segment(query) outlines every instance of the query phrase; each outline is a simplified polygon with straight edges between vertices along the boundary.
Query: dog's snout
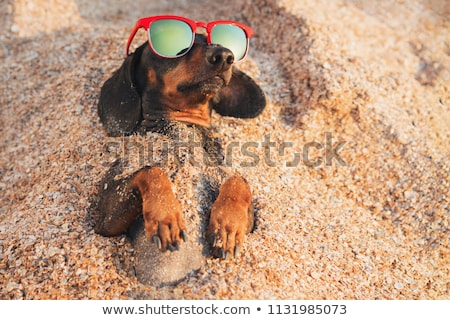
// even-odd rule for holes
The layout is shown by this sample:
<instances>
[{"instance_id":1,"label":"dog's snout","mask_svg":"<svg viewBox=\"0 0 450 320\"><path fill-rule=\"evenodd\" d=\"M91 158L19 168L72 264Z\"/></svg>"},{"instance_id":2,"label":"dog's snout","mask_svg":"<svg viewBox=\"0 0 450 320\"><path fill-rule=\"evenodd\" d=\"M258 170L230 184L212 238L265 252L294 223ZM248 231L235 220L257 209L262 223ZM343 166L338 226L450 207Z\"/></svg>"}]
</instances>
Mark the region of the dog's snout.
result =
<instances>
[{"instance_id":1,"label":"dog's snout","mask_svg":"<svg viewBox=\"0 0 450 320\"><path fill-rule=\"evenodd\" d=\"M233 63L234 61L234 56L232 52L228 49L220 46L213 46L208 49L206 57L209 64L220 70L228 70Z\"/></svg>"}]
</instances>

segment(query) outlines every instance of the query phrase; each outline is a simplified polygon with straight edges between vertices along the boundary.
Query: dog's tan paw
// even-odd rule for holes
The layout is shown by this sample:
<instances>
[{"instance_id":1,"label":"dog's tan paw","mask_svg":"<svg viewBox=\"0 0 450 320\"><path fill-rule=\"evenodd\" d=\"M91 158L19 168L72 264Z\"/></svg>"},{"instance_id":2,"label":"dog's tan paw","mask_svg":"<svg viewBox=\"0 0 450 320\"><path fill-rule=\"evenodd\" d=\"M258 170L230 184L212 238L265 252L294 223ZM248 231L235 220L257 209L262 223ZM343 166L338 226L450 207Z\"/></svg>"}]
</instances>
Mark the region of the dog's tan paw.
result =
<instances>
[{"instance_id":1,"label":"dog's tan paw","mask_svg":"<svg viewBox=\"0 0 450 320\"><path fill-rule=\"evenodd\" d=\"M132 186L139 189L142 199L142 210L144 219L145 231L147 237L152 239L159 249L163 251L167 249L171 251L177 250L182 240L186 240L185 232L186 228L185 223L181 215L181 206L173 193L171 183L166 174L160 169L156 167L141 169L132 180Z\"/></svg>"},{"instance_id":2,"label":"dog's tan paw","mask_svg":"<svg viewBox=\"0 0 450 320\"><path fill-rule=\"evenodd\" d=\"M251 231L254 219L252 203L252 196L250 188L247 182L241 176L234 176L230 178L221 186L219 194L211 209L210 220L206 235L208 241L211 245L214 256L228 259L231 255L237 257L244 241L245 235Z\"/></svg>"}]
</instances>

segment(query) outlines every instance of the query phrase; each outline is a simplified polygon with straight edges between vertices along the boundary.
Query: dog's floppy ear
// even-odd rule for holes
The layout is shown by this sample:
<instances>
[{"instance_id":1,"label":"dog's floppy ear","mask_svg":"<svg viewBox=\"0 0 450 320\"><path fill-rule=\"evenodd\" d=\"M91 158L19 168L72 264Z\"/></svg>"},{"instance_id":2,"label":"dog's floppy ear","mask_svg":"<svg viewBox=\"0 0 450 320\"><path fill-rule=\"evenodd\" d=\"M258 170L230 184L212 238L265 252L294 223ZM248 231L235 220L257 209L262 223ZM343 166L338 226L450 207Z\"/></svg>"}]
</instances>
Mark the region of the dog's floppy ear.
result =
<instances>
[{"instance_id":1,"label":"dog's floppy ear","mask_svg":"<svg viewBox=\"0 0 450 320\"><path fill-rule=\"evenodd\" d=\"M229 84L223 88L219 94L212 100L212 106L215 111L224 116L230 116L238 118L252 118L258 116L263 110L266 104L265 96L261 88L246 74L234 67L233 68L232 77Z\"/></svg>"},{"instance_id":2,"label":"dog's floppy ear","mask_svg":"<svg viewBox=\"0 0 450 320\"><path fill-rule=\"evenodd\" d=\"M140 94L137 90L134 80L136 66L139 62L143 51L143 45L126 58L121 66L104 84L101 90L98 108L98 113L100 120L109 136L116 136L129 135L133 133L140 122L142 117L141 102Z\"/></svg>"}]
</instances>

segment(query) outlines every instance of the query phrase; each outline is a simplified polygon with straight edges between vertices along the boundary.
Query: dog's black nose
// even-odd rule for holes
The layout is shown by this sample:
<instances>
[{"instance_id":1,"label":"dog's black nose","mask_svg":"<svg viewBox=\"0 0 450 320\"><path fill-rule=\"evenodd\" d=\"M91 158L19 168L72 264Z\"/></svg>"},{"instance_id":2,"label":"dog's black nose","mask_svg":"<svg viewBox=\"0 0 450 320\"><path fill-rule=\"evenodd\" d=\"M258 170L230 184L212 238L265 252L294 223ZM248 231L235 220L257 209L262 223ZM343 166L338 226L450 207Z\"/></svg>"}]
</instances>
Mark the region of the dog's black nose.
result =
<instances>
[{"instance_id":1,"label":"dog's black nose","mask_svg":"<svg viewBox=\"0 0 450 320\"><path fill-rule=\"evenodd\" d=\"M222 71L228 70L233 63L234 61L234 56L232 52L228 49L224 47L218 46L211 46L208 50L206 55L207 61L217 69Z\"/></svg>"}]
</instances>

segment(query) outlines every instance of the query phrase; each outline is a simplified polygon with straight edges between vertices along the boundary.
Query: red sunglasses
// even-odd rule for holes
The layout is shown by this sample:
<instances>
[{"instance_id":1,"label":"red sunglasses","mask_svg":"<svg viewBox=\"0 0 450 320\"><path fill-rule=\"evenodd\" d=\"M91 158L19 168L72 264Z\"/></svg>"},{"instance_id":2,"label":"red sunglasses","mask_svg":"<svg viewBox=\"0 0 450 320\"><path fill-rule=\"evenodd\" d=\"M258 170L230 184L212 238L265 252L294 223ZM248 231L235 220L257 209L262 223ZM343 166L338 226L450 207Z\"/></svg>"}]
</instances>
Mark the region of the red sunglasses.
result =
<instances>
[{"instance_id":1,"label":"red sunglasses","mask_svg":"<svg viewBox=\"0 0 450 320\"><path fill-rule=\"evenodd\" d=\"M195 32L198 27L205 28L207 33L207 44L217 44L227 48L233 52L236 62L244 59L248 52L249 40L253 35L253 29L248 26L237 22L225 20L220 20L207 23L203 22L197 22L183 17L166 15L168 16L157 16L142 18L137 21L128 39L126 50L128 56L131 43L137 32L140 28L144 28L147 32L148 40L150 47L155 54L164 58L177 58L182 56L188 52L193 46L195 38Z\"/></svg>"}]
</instances>

